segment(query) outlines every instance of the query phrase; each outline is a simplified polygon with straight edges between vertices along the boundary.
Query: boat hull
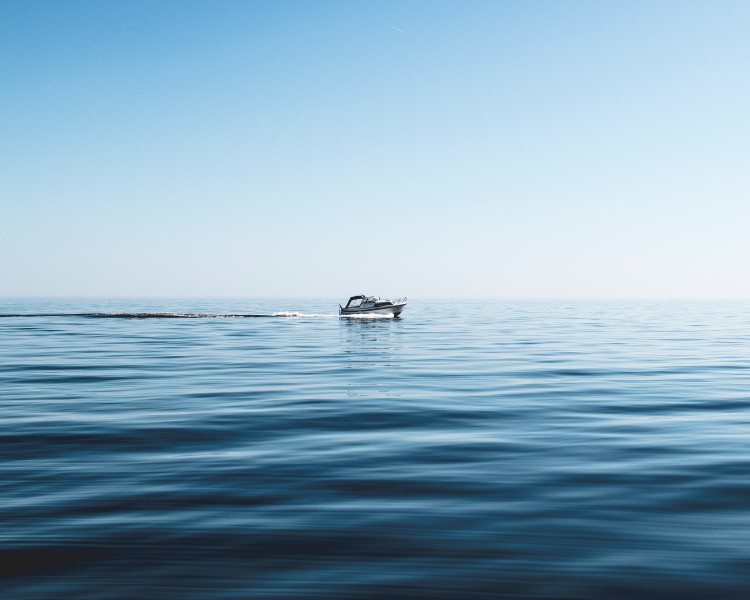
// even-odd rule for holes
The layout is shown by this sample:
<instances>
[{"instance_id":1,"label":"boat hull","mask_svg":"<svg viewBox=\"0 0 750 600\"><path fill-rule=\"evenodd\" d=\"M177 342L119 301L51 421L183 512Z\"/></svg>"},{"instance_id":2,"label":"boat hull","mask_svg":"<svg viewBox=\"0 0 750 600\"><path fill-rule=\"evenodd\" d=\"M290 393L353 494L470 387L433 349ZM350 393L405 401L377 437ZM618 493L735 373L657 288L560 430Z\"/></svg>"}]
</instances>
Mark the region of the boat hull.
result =
<instances>
[{"instance_id":1,"label":"boat hull","mask_svg":"<svg viewBox=\"0 0 750 600\"><path fill-rule=\"evenodd\" d=\"M367 315L371 314L380 315L393 315L394 317L398 316L404 310L406 303L387 306L382 306L362 309L358 308L340 308L340 315Z\"/></svg>"}]
</instances>

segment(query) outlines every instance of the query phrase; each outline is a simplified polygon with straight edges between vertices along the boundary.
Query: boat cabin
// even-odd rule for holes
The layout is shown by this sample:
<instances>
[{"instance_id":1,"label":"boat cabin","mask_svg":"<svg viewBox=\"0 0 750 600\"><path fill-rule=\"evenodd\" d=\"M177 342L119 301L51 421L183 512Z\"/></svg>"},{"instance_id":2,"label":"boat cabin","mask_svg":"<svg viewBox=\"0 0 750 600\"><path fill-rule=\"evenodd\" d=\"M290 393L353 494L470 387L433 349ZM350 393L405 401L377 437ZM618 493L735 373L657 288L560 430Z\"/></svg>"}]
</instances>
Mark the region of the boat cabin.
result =
<instances>
[{"instance_id":1,"label":"boat cabin","mask_svg":"<svg viewBox=\"0 0 750 600\"><path fill-rule=\"evenodd\" d=\"M375 298L369 298L364 295L359 295L355 296L352 296L344 308L360 308L363 304L367 304L369 300L369 302L374 303Z\"/></svg>"},{"instance_id":2,"label":"boat cabin","mask_svg":"<svg viewBox=\"0 0 750 600\"><path fill-rule=\"evenodd\" d=\"M390 306L394 303L389 300L381 300L372 296L361 295L351 296L344 309L350 309L370 307Z\"/></svg>"}]
</instances>

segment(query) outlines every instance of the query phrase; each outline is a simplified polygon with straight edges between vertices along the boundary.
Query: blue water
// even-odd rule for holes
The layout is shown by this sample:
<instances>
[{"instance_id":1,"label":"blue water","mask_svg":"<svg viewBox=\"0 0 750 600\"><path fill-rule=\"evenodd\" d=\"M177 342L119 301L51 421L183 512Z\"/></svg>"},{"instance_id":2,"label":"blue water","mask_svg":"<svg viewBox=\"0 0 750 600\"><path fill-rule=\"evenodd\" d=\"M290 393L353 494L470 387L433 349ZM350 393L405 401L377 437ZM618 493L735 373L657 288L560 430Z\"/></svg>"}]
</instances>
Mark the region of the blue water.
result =
<instances>
[{"instance_id":1,"label":"blue water","mask_svg":"<svg viewBox=\"0 0 750 600\"><path fill-rule=\"evenodd\" d=\"M345 319L335 315L336 301L2 300L0 316L0 598L42 598L743 598L750 594L750 302L411 301L401 319ZM194 318L124 318L123 313L176 313ZM257 318L194 316L280 313L298 315Z\"/></svg>"}]
</instances>

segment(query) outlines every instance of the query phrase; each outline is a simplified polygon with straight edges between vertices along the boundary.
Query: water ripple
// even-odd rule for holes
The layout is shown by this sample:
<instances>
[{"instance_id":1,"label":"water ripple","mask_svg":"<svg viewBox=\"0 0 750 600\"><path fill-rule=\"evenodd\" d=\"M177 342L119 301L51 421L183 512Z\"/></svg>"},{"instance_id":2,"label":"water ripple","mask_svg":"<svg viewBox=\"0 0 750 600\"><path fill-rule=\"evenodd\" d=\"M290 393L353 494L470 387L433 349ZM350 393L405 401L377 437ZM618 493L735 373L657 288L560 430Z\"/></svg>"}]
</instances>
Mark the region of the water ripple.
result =
<instances>
[{"instance_id":1,"label":"water ripple","mask_svg":"<svg viewBox=\"0 0 750 600\"><path fill-rule=\"evenodd\" d=\"M0 303L0 569L0 593L7 598L383 598L743 598L750 587L750 442L750 304L739 302L413 302L401 319L339 319L327 301L6 300Z\"/></svg>"}]
</instances>

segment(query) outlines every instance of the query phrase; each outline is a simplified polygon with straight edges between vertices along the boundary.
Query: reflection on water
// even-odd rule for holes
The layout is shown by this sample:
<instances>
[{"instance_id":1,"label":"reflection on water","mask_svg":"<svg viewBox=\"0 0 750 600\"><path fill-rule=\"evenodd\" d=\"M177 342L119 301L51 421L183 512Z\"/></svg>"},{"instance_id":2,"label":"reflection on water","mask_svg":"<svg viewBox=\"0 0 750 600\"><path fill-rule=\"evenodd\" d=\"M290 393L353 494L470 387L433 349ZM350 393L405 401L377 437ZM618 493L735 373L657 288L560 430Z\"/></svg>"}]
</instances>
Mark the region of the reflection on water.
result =
<instances>
[{"instance_id":1,"label":"reflection on water","mask_svg":"<svg viewBox=\"0 0 750 600\"><path fill-rule=\"evenodd\" d=\"M393 318L389 319L341 319L341 346L346 368L357 370L357 378L350 381L347 386L347 395L355 397L368 397L399 396L398 385L399 374L393 372L400 368L404 359L404 323L402 318ZM369 385L363 385L363 381L370 381Z\"/></svg>"},{"instance_id":2,"label":"reflection on water","mask_svg":"<svg viewBox=\"0 0 750 600\"><path fill-rule=\"evenodd\" d=\"M412 302L401 319L340 319L330 314L335 302L129 301L2 301L0 314L165 312L184 314L295 314L281 319L99 319L47 317L0 319L0 574L0 593L7 598L202 598L220 596L248 598L743 598L750 585L750 443L750 303L610 302Z\"/></svg>"}]
</instances>

